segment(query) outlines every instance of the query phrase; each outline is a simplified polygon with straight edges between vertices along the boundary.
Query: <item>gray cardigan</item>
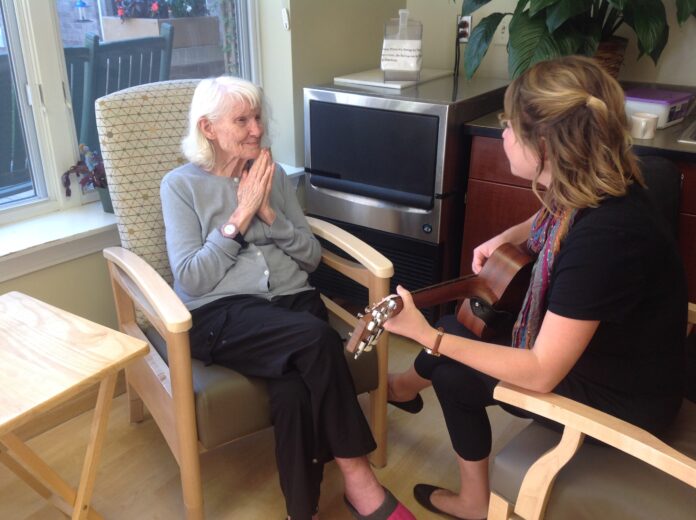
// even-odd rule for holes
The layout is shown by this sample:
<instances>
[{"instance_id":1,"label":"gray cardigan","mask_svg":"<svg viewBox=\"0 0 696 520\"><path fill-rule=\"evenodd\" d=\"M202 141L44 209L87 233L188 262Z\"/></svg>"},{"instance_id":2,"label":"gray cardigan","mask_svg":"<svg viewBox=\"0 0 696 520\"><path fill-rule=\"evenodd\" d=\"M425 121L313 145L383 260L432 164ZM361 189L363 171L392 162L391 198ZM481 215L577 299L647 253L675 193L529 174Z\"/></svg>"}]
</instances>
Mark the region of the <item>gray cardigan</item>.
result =
<instances>
[{"instance_id":1,"label":"gray cardigan","mask_svg":"<svg viewBox=\"0 0 696 520\"><path fill-rule=\"evenodd\" d=\"M311 231L297 200L293 187L282 168L276 164L271 196L271 205L277 217L270 227L255 216L243 237L249 244L243 249L237 241L222 236L220 229L237 207L238 179L212 175L190 162L170 172L163 178L160 190L166 233L167 252L174 277L174 290L190 310L226 296L244 294L270 299L276 296L296 293L311 288L307 281L308 273L316 269L320 261L321 247Z\"/></svg>"}]
</instances>

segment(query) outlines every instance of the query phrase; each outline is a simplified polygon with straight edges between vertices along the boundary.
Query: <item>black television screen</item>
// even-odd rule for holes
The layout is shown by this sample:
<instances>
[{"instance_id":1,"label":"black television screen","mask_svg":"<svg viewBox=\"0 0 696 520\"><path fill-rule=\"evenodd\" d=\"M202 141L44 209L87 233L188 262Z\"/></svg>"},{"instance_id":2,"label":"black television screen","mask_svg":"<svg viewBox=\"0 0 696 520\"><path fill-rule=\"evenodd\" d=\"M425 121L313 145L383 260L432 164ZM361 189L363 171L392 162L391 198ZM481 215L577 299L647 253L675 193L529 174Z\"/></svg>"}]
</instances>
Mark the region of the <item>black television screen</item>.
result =
<instances>
[{"instance_id":1,"label":"black television screen","mask_svg":"<svg viewBox=\"0 0 696 520\"><path fill-rule=\"evenodd\" d=\"M437 116L417 113L385 110L311 100L309 105L310 145L311 155L309 163L313 184L423 208L432 207L437 156L437 148L439 120Z\"/></svg>"}]
</instances>

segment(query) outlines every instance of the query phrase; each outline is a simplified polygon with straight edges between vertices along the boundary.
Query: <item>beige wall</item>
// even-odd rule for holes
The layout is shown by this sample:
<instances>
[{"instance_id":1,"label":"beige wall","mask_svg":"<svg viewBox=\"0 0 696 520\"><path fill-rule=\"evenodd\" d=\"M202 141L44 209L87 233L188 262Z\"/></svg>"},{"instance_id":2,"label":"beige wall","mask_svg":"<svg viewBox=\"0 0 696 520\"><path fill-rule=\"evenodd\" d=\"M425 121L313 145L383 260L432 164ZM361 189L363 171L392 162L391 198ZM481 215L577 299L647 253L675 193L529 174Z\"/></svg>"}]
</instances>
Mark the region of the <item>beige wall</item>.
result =
<instances>
[{"instance_id":1,"label":"beige wall","mask_svg":"<svg viewBox=\"0 0 696 520\"><path fill-rule=\"evenodd\" d=\"M629 28L623 26L618 34L630 37L628 49L620 75L620 79L627 80L696 86L696 54L693 50L696 46L696 18L692 17L680 28L676 20L676 8L673 1L665 1L670 29L670 39L656 67L648 56L636 61L637 49L634 36ZM407 6L413 17L423 22L424 26L423 47L423 63L425 67L438 68L448 68L454 65L454 43L456 16L461 10L461 0L457 1L456 5L450 0L407 0ZM507 53L504 46L491 46L476 74L487 77L508 78L507 67ZM473 14L473 24L492 12L512 12L518 0L493 0Z\"/></svg>"},{"instance_id":2,"label":"beige wall","mask_svg":"<svg viewBox=\"0 0 696 520\"><path fill-rule=\"evenodd\" d=\"M662 83L668 84L696 86L696 32L696 18L692 16L681 26L676 21L676 4L672 1L665 2L670 30L669 40L656 66L649 57L645 56L636 61L638 51L635 42L635 37L627 27L622 27L618 34L624 36L630 36L630 40L623 66L619 78L625 80Z\"/></svg>"},{"instance_id":3,"label":"beige wall","mask_svg":"<svg viewBox=\"0 0 696 520\"><path fill-rule=\"evenodd\" d=\"M60 264L0 283L0 295L13 290L22 292L65 310L106 326L117 328L117 323L106 263L100 252Z\"/></svg>"},{"instance_id":4,"label":"beige wall","mask_svg":"<svg viewBox=\"0 0 696 520\"><path fill-rule=\"evenodd\" d=\"M270 103L273 118L270 131L273 142L274 157L281 162L297 166L304 166L303 115L303 86L330 82L334 76L351 73L378 67L383 35L383 25L388 18L397 16L399 9L405 7L405 0L352 0L348 2L341 2L322 0L263 0L260 4L260 22L263 86ZM290 10L290 31L283 30L280 11L284 7Z\"/></svg>"}]
</instances>

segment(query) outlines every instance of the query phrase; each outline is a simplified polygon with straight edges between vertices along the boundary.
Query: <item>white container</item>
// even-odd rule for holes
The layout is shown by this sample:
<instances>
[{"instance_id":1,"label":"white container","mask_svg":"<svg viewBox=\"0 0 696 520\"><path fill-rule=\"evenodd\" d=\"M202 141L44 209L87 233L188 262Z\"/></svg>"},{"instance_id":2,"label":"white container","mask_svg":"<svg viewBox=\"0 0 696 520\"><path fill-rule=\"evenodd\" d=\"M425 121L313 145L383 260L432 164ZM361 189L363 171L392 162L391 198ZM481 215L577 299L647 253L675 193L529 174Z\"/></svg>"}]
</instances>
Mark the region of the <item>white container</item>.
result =
<instances>
[{"instance_id":1,"label":"white container","mask_svg":"<svg viewBox=\"0 0 696 520\"><path fill-rule=\"evenodd\" d=\"M381 68L384 73L384 81L419 81L422 64L422 24L409 18L409 11L405 9L399 9L399 19L392 19L385 24L384 40L381 61Z\"/></svg>"},{"instance_id":2,"label":"white container","mask_svg":"<svg viewBox=\"0 0 696 520\"><path fill-rule=\"evenodd\" d=\"M686 115L693 99L693 95L687 92L683 92L644 88L637 88L625 91L625 105L627 118L630 120L632 115L637 112L646 112L654 114L658 116L657 128L660 129L676 124L682 121Z\"/></svg>"}]
</instances>

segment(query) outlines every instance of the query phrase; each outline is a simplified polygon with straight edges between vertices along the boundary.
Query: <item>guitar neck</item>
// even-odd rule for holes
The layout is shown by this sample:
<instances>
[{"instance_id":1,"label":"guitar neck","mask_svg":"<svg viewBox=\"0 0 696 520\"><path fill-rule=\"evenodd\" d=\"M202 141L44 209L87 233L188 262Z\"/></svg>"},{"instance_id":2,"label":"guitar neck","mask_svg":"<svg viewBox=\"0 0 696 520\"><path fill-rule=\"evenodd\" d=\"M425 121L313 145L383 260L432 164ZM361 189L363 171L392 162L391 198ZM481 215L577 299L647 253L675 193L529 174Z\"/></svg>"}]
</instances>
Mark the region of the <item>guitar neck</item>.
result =
<instances>
[{"instance_id":1,"label":"guitar neck","mask_svg":"<svg viewBox=\"0 0 696 520\"><path fill-rule=\"evenodd\" d=\"M457 299L466 298L476 293L479 282L476 276L472 274L431 286L415 291L412 294L415 306L419 308L428 307L448 302Z\"/></svg>"}]
</instances>

